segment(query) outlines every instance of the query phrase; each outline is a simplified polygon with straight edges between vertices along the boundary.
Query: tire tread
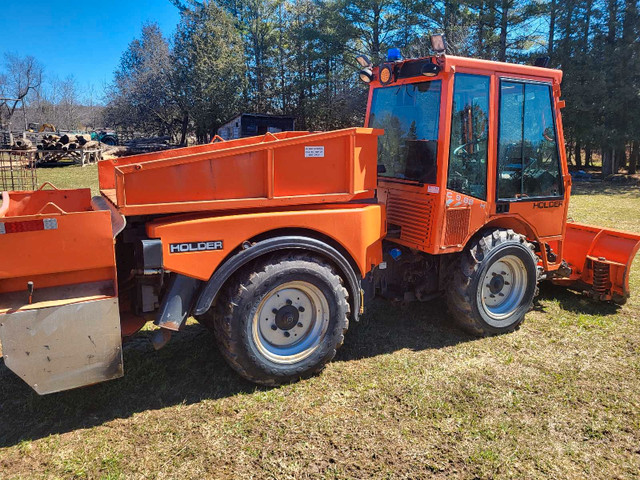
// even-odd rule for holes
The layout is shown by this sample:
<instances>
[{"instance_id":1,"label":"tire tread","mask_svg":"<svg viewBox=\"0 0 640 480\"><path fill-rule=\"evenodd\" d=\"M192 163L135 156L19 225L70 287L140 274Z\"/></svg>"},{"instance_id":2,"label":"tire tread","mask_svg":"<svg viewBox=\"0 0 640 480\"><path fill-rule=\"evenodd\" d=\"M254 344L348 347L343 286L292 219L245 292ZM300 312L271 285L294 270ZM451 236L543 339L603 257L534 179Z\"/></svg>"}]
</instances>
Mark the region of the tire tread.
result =
<instances>
[{"instance_id":1,"label":"tire tread","mask_svg":"<svg viewBox=\"0 0 640 480\"><path fill-rule=\"evenodd\" d=\"M534 246L522 235L515 232L511 229L495 229L481 232L459 256L457 263L450 277L447 293L447 305L450 313L454 320L462 329L475 336L482 337L511 332L517 330L524 321L524 317L503 330L497 331L487 326L477 317L472 306L476 292L473 287L473 281L479 273L483 261L493 249L508 242L517 242L523 245L530 254L535 265L538 259L534 251ZM532 310L533 300L538 294L537 279L540 273L536 273L536 284L533 297L529 302L525 311Z\"/></svg>"},{"instance_id":2,"label":"tire tread","mask_svg":"<svg viewBox=\"0 0 640 480\"><path fill-rule=\"evenodd\" d=\"M258 384L272 386L288 383L311 376L321 371L329 361L333 359L344 342L344 337L348 329L350 312L349 295L343 280L332 265L321 257L310 254L276 254L260 260L246 267L232 277L218 299L213 315L209 322L213 327L214 335L220 351L229 365L244 378ZM294 369L294 373L283 377L276 369L267 367L251 350L244 347L248 341L246 329L233 327L239 315L249 315L248 303L242 301L244 296L252 291L252 287L260 283L267 288L274 286L272 278L276 272L293 267L315 270L319 267L331 284L339 301L339 309L347 313L334 328L334 332L327 332L327 335L335 335L335 341L320 345L324 350L319 356L319 361L311 368L301 365ZM244 302L247 312L237 311ZM245 356L249 357L247 362Z\"/></svg>"}]
</instances>

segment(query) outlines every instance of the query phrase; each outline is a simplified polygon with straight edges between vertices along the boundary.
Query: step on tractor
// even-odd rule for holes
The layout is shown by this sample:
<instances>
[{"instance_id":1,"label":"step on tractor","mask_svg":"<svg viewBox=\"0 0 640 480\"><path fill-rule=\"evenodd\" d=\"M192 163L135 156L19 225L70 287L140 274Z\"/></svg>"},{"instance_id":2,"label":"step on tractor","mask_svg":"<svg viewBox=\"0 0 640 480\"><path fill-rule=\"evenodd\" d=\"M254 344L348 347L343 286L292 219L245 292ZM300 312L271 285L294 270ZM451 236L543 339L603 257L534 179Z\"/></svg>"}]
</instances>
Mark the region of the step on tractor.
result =
<instances>
[{"instance_id":1,"label":"step on tractor","mask_svg":"<svg viewBox=\"0 0 640 480\"><path fill-rule=\"evenodd\" d=\"M360 78L370 84L365 127L325 132L284 132L102 161L98 165L100 195L92 198L89 189L58 189L46 183L38 190L3 192L0 210L0 338L5 365L42 395L123 376L122 344L150 321L156 321L151 342L159 349L193 317L212 330L221 354L240 375L258 384L277 385L307 377L321 370L342 344L350 322L357 321L375 295L402 302L445 296L452 319L473 335L484 336L512 332L520 326L543 280L553 282L603 301L623 303L629 295L629 267L640 245L640 235L569 222L567 216L571 185L562 130L561 72L549 68L502 63L444 55L435 37L433 57L403 60L394 49L385 63L375 67L362 56Z\"/></svg>"}]
</instances>

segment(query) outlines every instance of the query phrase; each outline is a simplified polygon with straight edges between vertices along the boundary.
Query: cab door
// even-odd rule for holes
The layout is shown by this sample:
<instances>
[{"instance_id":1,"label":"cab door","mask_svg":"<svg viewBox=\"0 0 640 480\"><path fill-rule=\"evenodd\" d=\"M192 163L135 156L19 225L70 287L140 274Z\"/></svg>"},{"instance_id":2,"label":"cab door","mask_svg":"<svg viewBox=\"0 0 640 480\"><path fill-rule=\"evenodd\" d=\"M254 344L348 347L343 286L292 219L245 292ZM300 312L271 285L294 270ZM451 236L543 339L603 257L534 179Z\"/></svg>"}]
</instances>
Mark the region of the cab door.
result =
<instances>
[{"instance_id":1,"label":"cab door","mask_svg":"<svg viewBox=\"0 0 640 480\"><path fill-rule=\"evenodd\" d=\"M495 197L497 214L518 215L532 227L540 238L561 236L564 222L564 190L553 104L552 84L547 83L507 78L499 78L499 118L496 187Z\"/></svg>"},{"instance_id":2,"label":"cab door","mask_svg":"<svg viewBox=\"0 0 640 480\"><path fill-rule=\"evenodd\" d=\"M466 243L469 237L486 222L488 190L488 162L491 146L489 139L490 125L490 102L491 80L490 75L460 72L455 74L451 112L451 130L449 142L446 201L444 207L444 228L441 234L441 251L459 251Z\"/></svg>"}]
</instances>

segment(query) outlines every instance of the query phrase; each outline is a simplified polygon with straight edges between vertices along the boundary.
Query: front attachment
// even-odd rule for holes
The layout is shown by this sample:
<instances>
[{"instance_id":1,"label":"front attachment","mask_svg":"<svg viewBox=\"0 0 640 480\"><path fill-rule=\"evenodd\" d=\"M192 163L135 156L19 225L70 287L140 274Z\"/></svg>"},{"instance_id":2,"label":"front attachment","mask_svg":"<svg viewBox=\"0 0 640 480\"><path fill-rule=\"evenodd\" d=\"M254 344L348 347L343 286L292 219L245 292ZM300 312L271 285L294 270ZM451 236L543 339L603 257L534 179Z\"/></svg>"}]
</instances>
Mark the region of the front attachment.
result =
<instances>
[{"instance_id":1,"label":"front attachment","mask_svg":"<svg viewBox=\"0 0 640 480\"><path fill-rule=\"evenodd\" d=\"M631 264L640 246L640 235L633 233L609 229L577 223L567 223L563 251L563 256L572 271L570 277L553 279L553 283L581 290L588 295L598 300L605 301L611 300L620 304L624 303L629 296L629 274Z\"/></svg>"}]
</instances>

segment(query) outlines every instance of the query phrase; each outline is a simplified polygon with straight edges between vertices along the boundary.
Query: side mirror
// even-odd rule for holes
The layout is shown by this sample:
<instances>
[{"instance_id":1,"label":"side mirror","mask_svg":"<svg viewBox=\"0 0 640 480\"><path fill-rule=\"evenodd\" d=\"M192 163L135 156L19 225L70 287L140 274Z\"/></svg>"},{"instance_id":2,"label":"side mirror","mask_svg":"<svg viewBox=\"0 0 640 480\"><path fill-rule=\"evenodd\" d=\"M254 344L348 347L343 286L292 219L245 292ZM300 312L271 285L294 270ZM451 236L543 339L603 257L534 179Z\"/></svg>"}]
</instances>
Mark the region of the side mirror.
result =
<instances>
[{"instance_id":1,"label":"side mirror","mask_svg":"<svg viewBox=\"0 0 640 480\"><path fill-rule=\"evenodd\" d=\"M378 174L382 174L386 173L386 166L383 164L377 164L377 172Z\"/></svg>"}]
</instances>

